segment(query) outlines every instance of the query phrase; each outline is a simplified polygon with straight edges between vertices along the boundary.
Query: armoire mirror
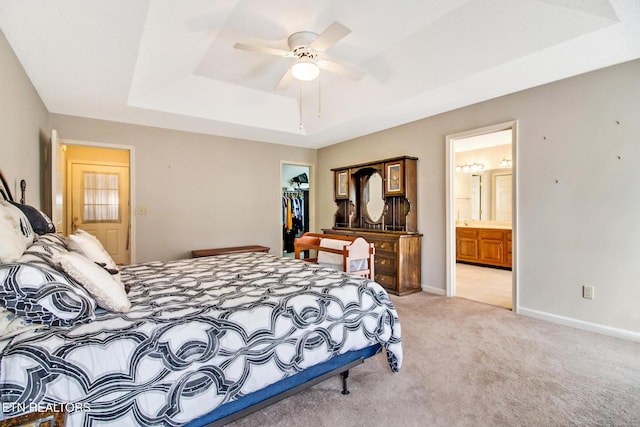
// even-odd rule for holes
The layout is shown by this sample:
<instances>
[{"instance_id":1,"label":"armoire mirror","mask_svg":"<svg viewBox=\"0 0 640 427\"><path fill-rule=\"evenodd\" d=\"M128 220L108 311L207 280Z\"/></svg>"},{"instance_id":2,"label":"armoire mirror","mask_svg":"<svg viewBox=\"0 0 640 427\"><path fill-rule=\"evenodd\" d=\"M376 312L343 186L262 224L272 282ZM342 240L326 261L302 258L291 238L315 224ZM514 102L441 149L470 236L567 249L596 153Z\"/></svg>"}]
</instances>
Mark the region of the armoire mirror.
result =
<instances>
[{"instance_id":1,"label":"armoire mirror","mask_svg":"<svg viewBox=\"0 0 640 427\"><path fill-rule=\"evenodd\" d=\"M383 179L379 172L373 172L368 178L365 183L364 192L366 213L369 220L373 223L377 223L381 221L384 210L385 202L383 198Z\"/></svg>"},{"instance_id":2,"label":"armoire mirror","mask_svg":"<svg viewBox=\"0 0 640 427\"><path fill-rule=\"evenodd\" d=\"M398 157L340 167L331 169L334 173L334 196L337 207L334 220L334 229L355 229L389 233L417 233L416 175L417 170L416 166L417 158L406 156ZM399 179L397 188L387 187L387 175L396 170Z\"/></svg>"}]
</instances>

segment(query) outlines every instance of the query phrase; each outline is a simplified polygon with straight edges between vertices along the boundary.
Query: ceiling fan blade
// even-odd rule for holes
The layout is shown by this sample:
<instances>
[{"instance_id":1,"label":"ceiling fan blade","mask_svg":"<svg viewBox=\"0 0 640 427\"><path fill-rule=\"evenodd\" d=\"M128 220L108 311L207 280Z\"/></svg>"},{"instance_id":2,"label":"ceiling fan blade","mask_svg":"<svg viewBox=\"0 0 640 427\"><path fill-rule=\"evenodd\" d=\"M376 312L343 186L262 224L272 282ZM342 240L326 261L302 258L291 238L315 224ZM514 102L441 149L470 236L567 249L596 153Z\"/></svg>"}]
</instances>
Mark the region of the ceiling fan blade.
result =
<instances>
[{"instance_id":1,"label":"ceiling fan blade","mask_svg":"<svg viewBox=\"0 0 640 427\"><path fill-rule=\"evenodd\" d=\"M278 83L275 87L276 90L284 90L289 87L290 84L295 80L292 74L291 69L289 67Z\"/></svg>"},{"instance_id":2,"label":"ceiling fan blade","mask_svg":"<svg viewBox=\"0 0 640 427\"><path fill-rule=\"evenodd\" d=\"M353 80L359 80L364 77L366 73L358 69L341 64L332 60L322 59L317 62L319 67L324 70L328 71L335 74L349 78Z\"/></svg>"},{"instance_id":3,"label":"ceiling fan blade","mask_svg":"<svg viewBox=\"0 0 640 427\"><path fill-rule=\"evenodd\" d=\"M284 50L270 47L249 45L241 43L236 43L234 46L235 49L239 49L244 50L266 54L271 55L283 57L292 57L292 52Z\"/></svg>"},{"instance_id":4,"label":"ceiling fan blade","mask_svg":"<svg viewBox=\"0 0 640 427\"><path fill-rule=\"evenodd\" d=\"M320 34L316 40L311 43L311 47L312 47L318 51L325 51L347 35L351 32L351 30L338 22L334 22Z\"/></svg>"}]
</instances>

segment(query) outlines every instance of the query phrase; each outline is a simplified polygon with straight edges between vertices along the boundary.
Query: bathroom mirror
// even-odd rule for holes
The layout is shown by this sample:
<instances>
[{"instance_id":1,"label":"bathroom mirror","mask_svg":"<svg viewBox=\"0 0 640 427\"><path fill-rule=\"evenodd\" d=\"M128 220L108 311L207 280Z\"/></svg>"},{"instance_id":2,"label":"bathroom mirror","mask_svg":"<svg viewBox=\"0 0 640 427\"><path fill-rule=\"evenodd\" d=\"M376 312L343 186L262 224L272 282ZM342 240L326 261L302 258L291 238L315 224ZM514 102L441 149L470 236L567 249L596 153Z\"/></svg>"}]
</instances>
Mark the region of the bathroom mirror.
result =
<instances>
[{"instance_id":1,"label":"bathroom mirror","mask_svg":"<svg viewBox=\"0 0 640 427\"><path fill-rule=\"evenodd\" d=\"M366 212L369 219L372 223L376 223L380 221L384 212L385 203L383 197L383 183L382 176L377 172L373 172L366 181L364 192Z\"/></svg>"},{"instance_id":2,"label":"bathroom mirror","mask_svg":"<svg viewBox=\"0 0 640 427\"><path fill-rule=\"evenodd\" d=\"M456 220L489 221L511 221L512 213L512 169L491 169L476 173L468 173L456 172Z\"/></svg>"}]
</instances>

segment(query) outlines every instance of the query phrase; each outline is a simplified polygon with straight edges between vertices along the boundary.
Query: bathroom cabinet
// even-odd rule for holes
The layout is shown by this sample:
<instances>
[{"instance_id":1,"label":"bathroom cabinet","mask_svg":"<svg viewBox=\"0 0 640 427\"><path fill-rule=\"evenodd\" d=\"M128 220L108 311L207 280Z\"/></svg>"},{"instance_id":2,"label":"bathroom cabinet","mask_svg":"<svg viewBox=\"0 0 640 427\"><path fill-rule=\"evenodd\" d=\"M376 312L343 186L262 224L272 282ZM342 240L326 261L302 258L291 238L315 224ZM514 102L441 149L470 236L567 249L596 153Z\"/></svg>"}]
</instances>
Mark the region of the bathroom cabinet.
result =
<instances>
[{"instance_id":1,"label":"bathroom cabinet","mask_svg":"<svg viewBox=\"0 0 640 427\"><path fill-rule=\"evenodd\" d=\"M508 229L496 228L466 227L456 227L456 261L485 265L512 268L512 230Z\"/></svg>"}]
</instances>

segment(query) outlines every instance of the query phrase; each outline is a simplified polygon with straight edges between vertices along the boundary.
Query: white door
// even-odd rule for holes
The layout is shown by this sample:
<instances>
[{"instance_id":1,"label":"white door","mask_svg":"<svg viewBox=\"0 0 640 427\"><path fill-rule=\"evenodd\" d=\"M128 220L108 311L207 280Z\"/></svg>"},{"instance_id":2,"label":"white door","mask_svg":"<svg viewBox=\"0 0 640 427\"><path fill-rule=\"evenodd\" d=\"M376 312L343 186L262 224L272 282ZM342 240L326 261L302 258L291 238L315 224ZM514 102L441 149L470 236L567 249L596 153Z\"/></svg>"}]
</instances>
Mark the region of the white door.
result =
<instances>
[{"instance_id":1,"label":"white door","mask_svg":"<svg viewBox=\"0 0 640 427\"><path fill-rule=\"evenodd\" d=\"M98 238L106 250L117 264L128 264L130 260L129 195L129 166L80 163L70 162L71 192L71 234L79 228L92 234Z\"/></svg>"},{"instance_id":2,"label":"white door","mask_svg":"<svg viewBox=\"0 0 640 427\"><path fill-rule=\"evenodd\" d=\"M502 174L494 176L494 193L494 205L495 221L512 221L512 174Z\"/></svg>"},{"instance_id":3,"label":"white door","mask_svg":"<svg viewBox=\"0 0 640 427\"><path fill-rule=\"evenodd\" d=\"M57 232L65 233L65 226L63 204L64 198L63 194L65 171L65 159L61 141L56 130L52 130L51 141L51 149L50 153L51 157L51 218L55 226Z\"/></svg>"}]
</instances>

